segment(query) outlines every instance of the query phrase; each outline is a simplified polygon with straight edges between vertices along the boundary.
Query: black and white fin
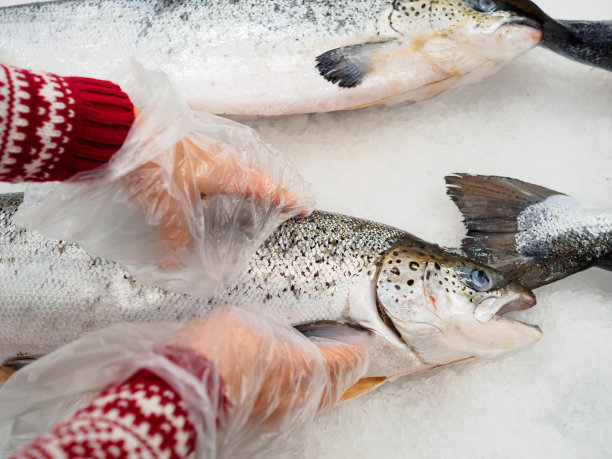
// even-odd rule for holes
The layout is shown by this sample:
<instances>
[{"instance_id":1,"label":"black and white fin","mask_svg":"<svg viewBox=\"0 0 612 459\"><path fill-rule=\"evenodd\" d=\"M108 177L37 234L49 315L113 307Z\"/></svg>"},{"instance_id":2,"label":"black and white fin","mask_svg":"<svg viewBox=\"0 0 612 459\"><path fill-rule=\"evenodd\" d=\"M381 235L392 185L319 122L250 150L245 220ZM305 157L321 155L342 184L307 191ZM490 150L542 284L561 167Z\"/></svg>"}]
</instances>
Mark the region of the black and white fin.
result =
<instances>
[{"instance_id":1,"label":"black and white fin","mask_svg":"<svg viewBox=\"0 0 612 459\"><path fill-rule=\"evenodd\" d=\"M372 331L369 329L358 324L349 322L327 321L316 321L298 325L293 328L295 328L306 337L310 338L313 337L349 342L359 336L362 336L364 333L369 335Z\"/></svg>"},{"instance_id":2,"label":"black and white fin","mask_svg":"<svg viewBox=\"0 0 612 459\"><path fill-rule=\"evenodd\" d=\"M15 357L7 360L3 362L0 366L14 370L19 370L31 363L32 363L40 357L36 356L21 356L19 357Z\"/></svg>"},{"instance_id":3,"label":"black and white fin","mask_svg":"<svg viewBox=\"0 0 612 459\"><path fill-rule=\"evenodd\" d=\"M518 253L516 247L516 236L518 229L518 219L522 211L531 205L541 202L554 195L562 195L562 193L515 179L496 176L485 176L459 173L445 177L447 193L456 204L463 215L467 233L462 242L462 248L466 255L477 261L498 269L529 288L534 288L551 282L558 279L551 278L548 270L536 264L535 260Z\"/></svg>"},{"instance_id":4,"label":"black and white fin","mask_svg":"<svg viewBox=\"0 0 612 459\"><path fill-rule=\"evenodd\" d=\"M364 78L370 70L373 59L373 51L387 41L379 41L353 45L332 49L316 57L316 67L319 72L326 80L343 88L352 88L361 84Z\"/></svg>"}]
</instances>

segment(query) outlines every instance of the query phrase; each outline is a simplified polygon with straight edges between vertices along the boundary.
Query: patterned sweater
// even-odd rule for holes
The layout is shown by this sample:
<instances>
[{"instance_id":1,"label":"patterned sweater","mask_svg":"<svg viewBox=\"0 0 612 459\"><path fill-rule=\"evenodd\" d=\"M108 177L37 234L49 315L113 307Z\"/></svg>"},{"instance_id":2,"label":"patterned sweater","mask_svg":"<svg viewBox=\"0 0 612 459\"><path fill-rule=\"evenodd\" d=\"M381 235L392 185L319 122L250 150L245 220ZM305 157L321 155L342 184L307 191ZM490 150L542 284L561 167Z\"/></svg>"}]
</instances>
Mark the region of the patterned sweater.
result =
<instances>
[{"instance_id":1,"label":"patterned sweater","mask_svg":"<svg viewBox=\"0 0 612 459\"><path fill-rule=\"evenodd\" d=\"M120 458L166 458L171 459L186 458L194 451L196 432L185 403L169 383L148 370L140 370L124 382L101 393L87 406L39 437L14 455L11 459ZM163 352L164 356L196 377L206 388L211 400L217 400L217 412L208 414L215 417L218 426L227 412L227 402L224 383L212 363L190 350L168 347Z\"/></svg>"},{"instance_id":2,"label":"patterned sweater","mask_svg":"<svg viewBox=\"0 0 612 459\"><path fill-rule=\"evenodd\" d=\"M62 77L48 73L30 71L0 64L0 180L13 182L32 181L65 180L78 172L94 168L106 162L122 145L135 118L133 105L129 98L118 86L111 82L79 77Z\"/></svg>"}]
</instances>

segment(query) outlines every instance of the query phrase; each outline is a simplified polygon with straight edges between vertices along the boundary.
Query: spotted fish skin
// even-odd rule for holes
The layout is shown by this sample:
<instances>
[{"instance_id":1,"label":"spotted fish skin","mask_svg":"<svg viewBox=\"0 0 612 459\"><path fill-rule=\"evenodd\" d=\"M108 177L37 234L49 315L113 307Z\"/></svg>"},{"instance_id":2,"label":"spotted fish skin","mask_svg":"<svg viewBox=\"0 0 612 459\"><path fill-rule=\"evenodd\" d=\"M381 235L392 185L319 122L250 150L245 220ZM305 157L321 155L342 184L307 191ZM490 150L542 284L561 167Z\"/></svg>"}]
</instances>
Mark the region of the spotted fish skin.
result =
<instances>
[{"instance_id":1,"label":"spotted fish skin","mask_svg":"<svg viewBox=\"0 0 612 459\"><path fill-rule=\"evenodd\" d=\"M395 240L410 236L401 230L354 218L323 212L316 212L308 218L287 221L260 247L234 285L219 297L207 300L173 293L137 282L115 262L93 257L76 245L46 239L40 235L17 227L11 223L12 216L22 201L22 194L0 195L0 362L12 357L44 354L86 333L115 323L129 321L188 321L203 315L222 303L260 303L271 313L292 325L323 320L351 321L351 312L348 303L352 291L359 287L371 290L382 254L392 246Z\"/></svg>"},{"instance_id":2,"label":"spotted fish skin","mask_svg":"<svg viewBox=\"0 0 612 459\"><path fill-rule=\"evenodd\" d=\"M419 100L436 95L454 86L479 80L536 45L541 37L537 29L510 22L517 14L503 11L484 13L476 11L473 0L354 0L223 0L205 1L133 0L62 0L0 9L0 58L1 62L63 74L107 78L116 67L134 57L153 68L161 68L169 73L193 107L220 114L274 115L351 109L391 100Z\"/></svg>"}]
</instances>

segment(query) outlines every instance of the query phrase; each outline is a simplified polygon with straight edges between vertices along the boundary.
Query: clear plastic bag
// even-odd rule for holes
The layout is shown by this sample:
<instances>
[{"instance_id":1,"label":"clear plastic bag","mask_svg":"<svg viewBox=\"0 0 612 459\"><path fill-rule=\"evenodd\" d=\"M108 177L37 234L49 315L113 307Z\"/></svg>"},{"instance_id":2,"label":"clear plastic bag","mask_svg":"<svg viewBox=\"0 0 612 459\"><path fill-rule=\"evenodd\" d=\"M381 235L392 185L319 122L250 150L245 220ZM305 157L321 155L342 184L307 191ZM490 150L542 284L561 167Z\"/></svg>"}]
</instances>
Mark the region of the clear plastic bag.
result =
<instances>
[{"instance_id":1,"label":"clear plastic bag","mask_svg":"<svg viewBox=\"0 0 612 459\"><path fill-rule=\"evenodd\" d=\"M237 276L254 251L277 226L290 217L307 214L315 207L310 189L288 158L262 141L254 130L233 121L190 109L163 72L147 72L140 65L134 64L115 79L143 111L137 118L123 146L106 165L92 171L79 174L58 186L42 200L27 199L15 216L14 222L52 238L77 242L92 254L112 259L122 264L139 280L177 292L207 297L219 292Z\"/></svg>"},{"instance_id":2,"label":"clear plastic bag","mask_svg":"<svg viewBox=\"0 0 612 459\"><path fill-rule=\"evenodd\" d=\"M107 386L120 383L141 368L150 369L164 379L179 393L186 404L196 431L196 458L225 457L229 458L265 456L295 429L312 419L319 412L336 404L344 392L364 374L369 362L366 349L369 342L369 333L357 332L338 341L327 339L309 339L261 311L257 306L225 307L216 310L208 316L183 327L179 324L120 324L95 332L59 349L19 371L0 390L0 445L5 445L2 454L7 455L28 443L83 406ZM195 351L212 362L224 379L229 407L223 421L217 426L219 400L206 391L205 385L193 375L164 357L158 350L165 344Z\"/></svg>"}]
</instances>

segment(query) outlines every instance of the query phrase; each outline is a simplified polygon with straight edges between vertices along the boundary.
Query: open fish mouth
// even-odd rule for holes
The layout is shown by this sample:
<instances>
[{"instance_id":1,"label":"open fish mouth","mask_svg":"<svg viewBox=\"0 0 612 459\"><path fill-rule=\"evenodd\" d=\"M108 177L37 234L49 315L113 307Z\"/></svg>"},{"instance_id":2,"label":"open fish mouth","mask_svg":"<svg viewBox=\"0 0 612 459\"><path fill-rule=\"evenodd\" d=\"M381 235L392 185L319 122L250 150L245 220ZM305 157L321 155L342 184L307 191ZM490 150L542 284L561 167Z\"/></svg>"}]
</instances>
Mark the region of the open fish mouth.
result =
<instances>
[{"instance_id":1,"label":"open fish mouth","mask_svg":"<svg viewBox=\"0 0 612 459\"><path fill-rule=\"evenodd\" d=\"M517 298L511 299L500 307L500 309L496 312L495 316L502 316L507 313L514 311L520 311L529 309L536 304L536 300L533 294L529 293L530 294L522 294Z\"/></svg>"},{"instance_id":2,"label":"open fish mouth","mask_svg":"<svg viewBox=\"0 0 612 459\"><path fill-rule=\"evenodd\" d=\"M538 21L534 19L525 17L516 17L504 22L503 26L504 25L523 26L531 28L537 30L542 31L543 25Z\"/></svg>"},{"instance_id":3,"label":"open fish mouth","mask_svg":"<svg viewBox=\"0 0 612 459\"><path fill-rule=\"evenodd\" d=\"M541 328L535 324L531 324L514 318L506 317L504 316L511 312L527 310L531 308L536 304L536 300L534 294L530 292L528 293L520 294L518 298L514 298L503 304L501 306L496 313L494 313L493 319L498 320L511 321L534 329L542 333Z\"/></svg>"},{"instance_id":4,"label":"open fish mouth","mask_svg":"<svg viewBox=\"0 0 612 459\"><path fill-rule=\"evenodd\" d=\"M477 320L484 323L490 320L502 320L515 322L540 330L539 325L531 324L509 317L504 316L511 312L526 310L532 308L536 303L536 298L532 292L524 291L509 296L506 301L499 304L500 298L490 298L483 301L477 306L474 315Z\"/></svg>"}]
</instances>

